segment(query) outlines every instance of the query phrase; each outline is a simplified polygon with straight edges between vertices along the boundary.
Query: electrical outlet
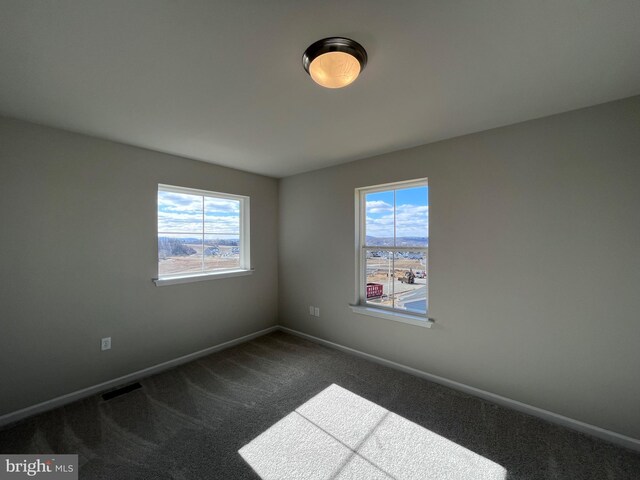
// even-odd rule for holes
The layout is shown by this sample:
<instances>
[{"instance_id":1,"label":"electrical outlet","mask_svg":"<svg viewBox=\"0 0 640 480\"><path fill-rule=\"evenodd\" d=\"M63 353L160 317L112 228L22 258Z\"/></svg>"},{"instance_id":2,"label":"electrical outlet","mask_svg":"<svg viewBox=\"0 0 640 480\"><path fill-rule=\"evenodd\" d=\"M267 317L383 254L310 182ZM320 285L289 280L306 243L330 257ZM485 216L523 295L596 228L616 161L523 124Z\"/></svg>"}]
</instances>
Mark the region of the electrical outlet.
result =
<instances>
[{"instance_id":1,"label":"electrical outlet","mask_svg":"<svg viewBox=\"0 0 640 480\"><path fill-rule=\"evenodd\" d=\"M319 317L320 317L320 311L319 307L314 307L314 316Z\"/></svg>"},{"instance_id":2,"label":"electrical outlet","mask_svg":"<svg viewBox=\"0 0 640 480\"><path fill-rule=\"evenodd\" d=\"M103 351L111 349L111 337L106 337L101 339L101 350Z\"/></svg>"},{"instance_id":3,"label":"electrical outlet","mask_svg":"<svg viewBox=\"0 0 640 480\"><path fill-rule=\"evenodd\" d=\"M315 307L311 306L309 308L309 314L312 316L314 316L314 308Z\"/></svg>"}]
</instances>

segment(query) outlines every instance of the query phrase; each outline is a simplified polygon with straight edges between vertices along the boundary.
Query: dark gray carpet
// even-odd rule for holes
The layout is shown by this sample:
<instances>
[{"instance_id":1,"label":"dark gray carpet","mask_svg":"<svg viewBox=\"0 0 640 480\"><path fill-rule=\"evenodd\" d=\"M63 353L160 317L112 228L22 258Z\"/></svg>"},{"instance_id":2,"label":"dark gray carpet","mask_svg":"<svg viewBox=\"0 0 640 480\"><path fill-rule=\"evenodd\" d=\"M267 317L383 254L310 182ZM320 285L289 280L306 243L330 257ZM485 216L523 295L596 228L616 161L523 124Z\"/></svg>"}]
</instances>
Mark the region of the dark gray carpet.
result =
<instances>
[{"instance_id":1,"label":"dark gray carpet","mask_svg":"<svg viewBox=\"0 0 640 480\"><path fill-rule=\"evenodd\" d=\"M259 478L237 453L239 449L319 392L334 383L505 467L508 472L507 480L552 479L579 479L619 480L640 478L640 454L542 421L397 371L283 333L277 332L143 380L143 388L108 401L95 396L17 423L0 431L0 453L76 453L80 455L80 479L254 479Z\"/></svg>"}]
</instances>

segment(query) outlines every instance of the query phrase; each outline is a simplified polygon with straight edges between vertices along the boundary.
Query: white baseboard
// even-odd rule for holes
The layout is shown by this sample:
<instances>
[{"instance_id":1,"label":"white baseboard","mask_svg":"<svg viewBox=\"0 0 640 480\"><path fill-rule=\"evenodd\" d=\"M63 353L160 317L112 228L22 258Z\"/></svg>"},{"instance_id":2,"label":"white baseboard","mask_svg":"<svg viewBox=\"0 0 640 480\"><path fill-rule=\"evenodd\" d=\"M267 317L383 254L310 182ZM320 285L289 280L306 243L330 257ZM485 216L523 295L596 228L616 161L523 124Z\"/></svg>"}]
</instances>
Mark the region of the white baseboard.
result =
<instances>
[{"instance_id":1,"label":"white baseboard","mask_svg":"<svg viewBox=\"0 0 640 480\"><path fill-rule=\"evenodd\" d=\"M13 423L24 418L56 408L127 383L135 381L221 350L246 342L277 330L283 331L329 347L349 353L386 366L466 393L505 407L525 413L542 419L613 443L640 452L640 440L583 422L464 384L432 374L314 336L282 326L273 326L190 354L189 354L95 385L0 416L0 427Z\"/></svg>"},{"instance_id":2,"label":"white baseboard","mask_svg":"<svg viewBox=\"0 0 640 480\"><path fill-rule=\"evenodd\" d=\"M298 331L280 325L280 330L338 350L346 352L403 372L452 388L502 406L575 430L636 451L640 451L640 440L586 423L505 397L464 384L435 375L373 355Z\"/></svg>"},{"instance_id":3,"label":"white baseboard","mask_svg":"<svg viewBox=\"0 0 640 480\"><path fill-rule=\"evenodd\" d=\"M268 328L189 354L104 382L67 394L0 416L0 427L15 422L24 418L56 408L121 385L126 384L171 368L224 349L243 343L272 332L278 330L279 326L273 326Z\"/></svg>"}]
</instances>

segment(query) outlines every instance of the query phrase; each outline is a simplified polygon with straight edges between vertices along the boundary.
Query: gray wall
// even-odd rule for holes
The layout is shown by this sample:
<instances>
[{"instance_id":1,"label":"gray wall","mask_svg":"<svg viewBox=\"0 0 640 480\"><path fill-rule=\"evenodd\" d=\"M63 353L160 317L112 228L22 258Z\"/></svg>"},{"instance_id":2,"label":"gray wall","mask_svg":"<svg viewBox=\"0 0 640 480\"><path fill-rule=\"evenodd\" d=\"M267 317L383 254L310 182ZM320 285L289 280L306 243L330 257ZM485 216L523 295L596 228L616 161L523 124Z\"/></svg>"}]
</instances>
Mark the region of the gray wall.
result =
<instances>
[{"instance_id":1,"label":"gray wall","mask_svg":"<svg viewBox=\"0 0 640 480\"><path fill-rule=\"evenodd\" d=\"M617 432L640 438L640 210L640 96L624 100L410 149L283 179L280 185L280 320L288 327ZM430 184L430 316L437 322L432 330L352 313L347 306L354 300L354 188L427 176ZM321 307L321 318L308 316L308 305Z\"/></svg>"},{"instance_id":2,"label":"gray wall","mask_svg":"<svg viewBox=\"0 0 640 480\"><path fill-rule=\"evenodd\" d=\"M0 415L263 329L277 323L277 252L278 184L274 179L26 123L0 118L0 343ZM251 243L255 275L156 288L151 279L157 275L156 198L157 183L164 183L251 196ZM112 336L113 349L100 352L100 337Z\"/></svg>"}]
</instances>

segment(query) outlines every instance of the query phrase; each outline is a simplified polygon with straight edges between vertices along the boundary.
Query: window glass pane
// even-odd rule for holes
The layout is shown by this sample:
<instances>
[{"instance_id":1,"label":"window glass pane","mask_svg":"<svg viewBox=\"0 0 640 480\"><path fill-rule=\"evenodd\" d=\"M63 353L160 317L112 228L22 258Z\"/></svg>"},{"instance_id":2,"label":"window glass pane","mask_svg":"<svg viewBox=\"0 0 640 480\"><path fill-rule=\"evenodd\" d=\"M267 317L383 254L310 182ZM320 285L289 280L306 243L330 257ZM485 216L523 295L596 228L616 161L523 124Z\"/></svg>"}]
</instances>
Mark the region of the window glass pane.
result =
<instances>
[{"instance_id":1,"label":"window glass pane","mask_svg":"<svg viewBox=\"0 0 640 480\"><path fill-rule=\"evenodd\" d=\"M219 197L217 193L194 190L186 188L159 185L157 200L158 228L158 271L159 277L175 275L189 276L206 272L218 272L231 269L250 268L248 264L249 255L247 250L247 259L241 258L241 242L240 233L248 235L248 231L244 231L241 224L242 216L248 208L248 198L231 195Z\"/></svg>"},{"instance_id":2,"label":"window glass pane","mask_svg":"<svg viewBox=\"0 0 640 480\"><path fill-rule=\"evenodd\" d=\"M363 253L364 261L364 284L360 287L364 294L362 302L372 306L378 305L408 312L425 315L428 309L428 283L427 278L429 234L428 223L429 217L428 187L425 182L417 187L418 182L412 182L414 186L409 187L409 182L403 182L390 186L388 190L375 192L365 191L362 198L366 203L363 209L366 215L364 222L365 232Z\"/></svg>"},{"instance_id":3,"label":"window glass pane","mask_svg":"<svg viewBox=\"0 0 640 480\"><path fill-rule=\"evenodd\" d=\"M420 247L425 248L428 244L428 188L427 186L396 190L395 201L396 229L396 242L395 246L404 247Z\"/></svg>"},{"instance_id":4,"label":"window glass pane","mask_svg":"<svg viewBox=\"0 0 640 480\"><path fill-rule=\"evenodd\" d=\"M365 251L366 273L366 284L365 288L366 302L369 304L392 307L393 289L394 287L392 275L393 271L393 253L388 251L375 249L368 249Z\"/></svg>"},{"instance_id":5,"label":"window glass pane","mask_svg":"<svg viewBox=\"0 0 640 480\"><path fill-rule=\"evenodd\" d=\"M411 311L417 313L426 313L427 309L427 254L424 252L396 251L394 255L393 270L393 304L394 308Z\"/></svg>"},{"instance_id":6,"label":"window glass pane","mask_svg":"<svg viewBox=\"0 0 640 480\"><path fill-rule=\"evenodd\" d=\"M365 196L366 205L365 209L366 211L365 234L366 232L365 244L369 246L393 246L394 242L394 191L386 191L367 194Z\"/></svg>"},{"instance_id":7,"label":"window glass pane","mask_svg":"<svg viewBox=\"0 0 640 480\"><path fill-rule=\"evenodd\" d=\"M168 275L198 272L202 272L202 236L196 233L192 234L162 234L158 233L158 261L159 275Z\"/></svg>"},{"instance_id":8,"label":"window glass pane","mask_svg":"<svg viewBox=\"0 0 640 480\"><path fill-rule=\"evenodd\" d=\"M203 196L162 191L158 191L158 233L177 233L202 232Z\"/></svg>"},{"instance_id":9,"label":"window glass pane","mask_svg":"<svg viewBox=\"0 0 640 480\"><path fill-rule=\"evenodd\" d=\"M235 269L240 268L240 242L239 235L207 234L204 241L204 267L206 271L222 269Z\"/></svg>"},{"instance_id":10,"label":"window glass pane","mask_svg":"<svg viewBox=\"0 0 640 480\"><path fill-rule=\"evenodd\" d=\"M205 233L230 234L234 234L238 235L240 230L240 201L229 199L204 197L204 211Z\"/></svg>"}]
</instances>

